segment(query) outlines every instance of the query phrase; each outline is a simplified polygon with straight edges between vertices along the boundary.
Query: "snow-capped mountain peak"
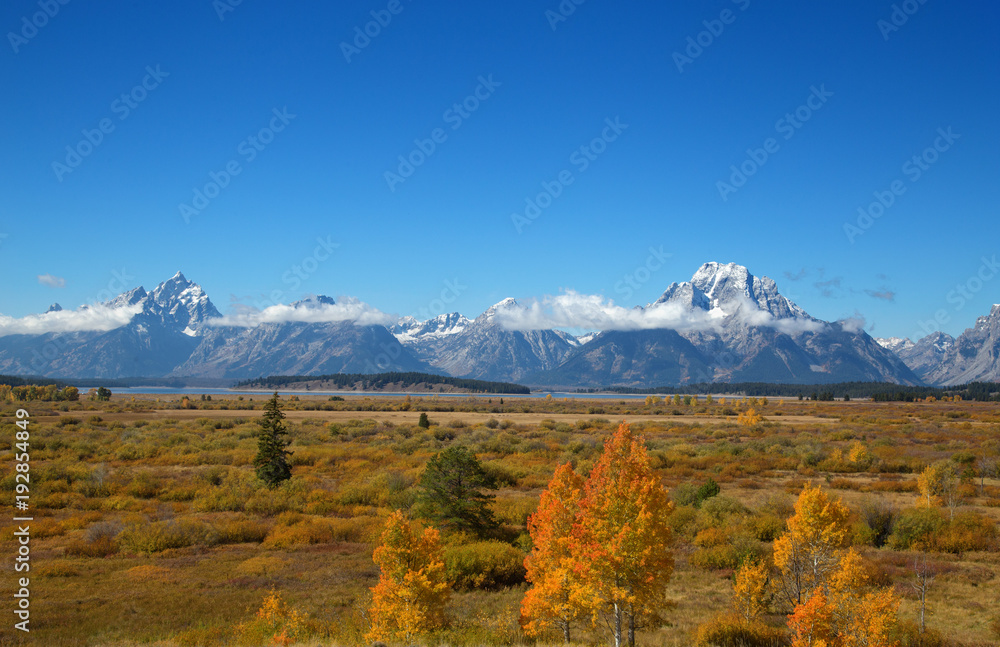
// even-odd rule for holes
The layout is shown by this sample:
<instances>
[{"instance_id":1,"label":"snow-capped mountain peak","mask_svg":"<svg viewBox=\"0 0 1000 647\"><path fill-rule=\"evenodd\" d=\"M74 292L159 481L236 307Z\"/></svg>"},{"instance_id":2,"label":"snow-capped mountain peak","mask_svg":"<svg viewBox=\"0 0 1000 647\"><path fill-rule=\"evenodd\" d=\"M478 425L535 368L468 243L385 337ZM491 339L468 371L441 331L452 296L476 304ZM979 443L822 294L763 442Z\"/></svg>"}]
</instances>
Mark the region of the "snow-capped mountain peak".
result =
<instances>
[{"instance_id":1,"label":"snow-capped mountain peak","mask_svg":"<svg viewBox=\"0 0 1000 647\"><path fill-rule=\"evenodd\" d=\"M412 343L445 337L463 332L472 322L458 312L438 315L426 321L422 322L411 316L402 317L390 330L401 343Z\"/></svg>"},{"instance_id":2,"label":"snow-capped mountain peak","mask_svg":"<svg viewBox=\"0 0 1000 647\"><path fill-rule=\"evenodd\" d=\"M915 343L908 338L892 337L888 338L876 338L876 342L881 346L894 353L897 353L908 350L914 347Z\"/></svg>"},{"instance_id":3,"label":"snow-capped mountain peak","mask_svg":"<svg viewBox=\"0 0 1000 647\"><path fill-rule=\"evenodd\" d=\"M480 317L490 320L492 320L499 311L515 307L518 305L516 300L511 297L507 297L486 310Z\"/></svg>"},{"instance_id":4,"label":"snow-capped mountain peak","mask_svg":"<svg viewBox=\"0 0 1000 647\"><path fill-rule=\"evenodd\" d=\"M678 303L687 307L718 312L727 316L734 314L746 306L767 313L776 319L797 318L812 319L804 310L779 293L775 282L767 277L755 277L746 267L733 263L724 264L716 262L702 264L689 282L671 284L660 298L652 305L661 305L667 303Z\"/></svg>"}]
</instances>

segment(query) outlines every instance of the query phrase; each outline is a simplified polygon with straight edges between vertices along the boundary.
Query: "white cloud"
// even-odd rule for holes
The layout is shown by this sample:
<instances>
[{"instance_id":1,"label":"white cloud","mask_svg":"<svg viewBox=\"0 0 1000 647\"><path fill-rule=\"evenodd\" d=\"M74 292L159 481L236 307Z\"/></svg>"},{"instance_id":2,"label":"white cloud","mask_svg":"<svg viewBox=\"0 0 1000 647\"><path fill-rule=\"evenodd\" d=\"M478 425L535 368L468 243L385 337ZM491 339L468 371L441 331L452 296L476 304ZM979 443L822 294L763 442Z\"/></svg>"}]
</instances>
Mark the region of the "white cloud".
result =
<instances>
[{"instance_id":1,"label":"white cloud","mask_svg":"<svg viewBox=\"0 0 1000 647\"><path fill-rule=\"evenodd\" d=\"M141 305L113 309L103 305L95 305L71 311L66 310L29 315L22 318L16 318L0 315L0 336L19 334L35 334L92 331L109 331L127 324L141 309Z\"/></svg>"},{"instance_id":2,"label":"white cloud","mask_svg":"<svg viewBox=\"0 0 1000 647\"><path fill-rule=\"evenodd\" d=\"M624 308L599 295L587 295L569 291L557 296L549 296L497 311L497 320L504 327L511 330L537 330L557 328L578 328L592 330L622 330L671 329L680 332L719 332L726 318L737 317L745 324L753 326L770 326L787 333L822 330L825 326L822 322L800 319L777 319L749 302L727 312L717 308L709 311L689 307L679 303L654 304L646 308Z\"/></svg>"},{"instance_id":3,"label":"white cloud","mask_svg":"<svg viewBox=\"0 0 1000 647\"><path fill-rule=\"evenodd\" d=\"M846 332L857 334L863 331L866 325L866 320L862 314L855 312L854 316L846 319L840 320L838 322Z\"/></svg>"},{"instance_id":4,"label":"white cloud","mask_svg":"<svg viewBox=\"0 0 1000 647\"><path fill-rule=\"evenodd\" d=\"M37 279L40 284L55 288L65 288L66 282L64 278L55 276L50 274L37 275Z\"/></svg>"},{"instance_id":5,"label":"white cloud","mask_svg":"<svg viewBox=\"0 0 1000 647\"><path fill-rule=\"evenodd\" d=\"M352 322L357 325L389 325L395 322L396 318L354 298L339 297L336 304L330 305L303 304L296 306L279 304L261 310L246 308L233 314L210 320L206 323L213 326L229 326L249 328L265 323L283 323L296 322L313 323Z\"/></svg>"}]
</instances>

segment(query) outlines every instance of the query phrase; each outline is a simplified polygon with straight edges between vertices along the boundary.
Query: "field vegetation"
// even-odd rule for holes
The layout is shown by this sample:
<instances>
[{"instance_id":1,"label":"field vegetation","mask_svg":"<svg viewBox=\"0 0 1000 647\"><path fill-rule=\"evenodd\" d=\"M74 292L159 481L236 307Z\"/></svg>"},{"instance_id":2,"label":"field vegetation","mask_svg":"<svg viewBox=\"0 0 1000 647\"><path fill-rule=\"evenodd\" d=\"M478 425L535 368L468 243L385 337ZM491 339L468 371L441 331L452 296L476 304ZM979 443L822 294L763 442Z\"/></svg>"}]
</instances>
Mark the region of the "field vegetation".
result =
<instances>
[{"instance_id":1,"label":"field vegetation","mask_svg":"<svg viewBox=\"0 0 1000 647\"><path fill-rule=\"evenodd\" d=\"M959 401L881 402L686 396L638 399L596 398L285 396L280 399L292 477L269 484L258 478L255 466L266 394L258 396L112 396L105 402L81 394L78 400L0 402L0 450L15 451L17 408L30 412L32 634L16 636L9 619L0 630L0 645L364 645L377 635L379 608L386 564L418 560L442 612L426 631L389 644L468 645L561 644L561 626L521 617L527 590L525 561L540 534L529 532L529 521L558 468L568 463L581 484L601 462L605 443L626 419L654 478L669 494L669 504L658 507L669 527L672 566L657 607L635 631L637 645L781 645L808 631L831 631L845 608L870 595L872 617L887 617L886 644L977 647L1000 643L1000 479L1000 403ZM475 469L489 523L467 525L435 507L427 464L461 463ZM815 527L827 528L825 600L788 585ZM13 514L0 520L0 551L4 551L0 592L8 602L15 591ZM610 644L606 625L575 614L571 638L575 644ZM803 511L817 500L835 512L825 527ZM14 501L16 475L5 469L0 485L8 502ZM406 552L422 541L434 559Z\"/></svg>"}]
</instances>

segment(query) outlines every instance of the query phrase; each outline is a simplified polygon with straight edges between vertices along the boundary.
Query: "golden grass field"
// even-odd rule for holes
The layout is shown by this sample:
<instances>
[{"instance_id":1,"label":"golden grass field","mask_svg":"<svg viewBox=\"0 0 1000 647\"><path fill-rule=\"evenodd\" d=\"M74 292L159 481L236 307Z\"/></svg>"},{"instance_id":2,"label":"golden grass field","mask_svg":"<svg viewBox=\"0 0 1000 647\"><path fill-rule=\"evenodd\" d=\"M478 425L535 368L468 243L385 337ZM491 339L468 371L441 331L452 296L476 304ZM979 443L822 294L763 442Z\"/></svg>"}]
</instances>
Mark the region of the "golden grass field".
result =
<instances>
[{"instance_id":1,"label":"golden grass field","mask_svg":"<svg viewBox=\"0 0 1000 647\"><path fill-rule=\"evenodd\" d=\"M748 551L766 557L804 483L819 483L858 512L875 497L902 511L917 505L917 475L933 461L950 460L968 474L958 514L980 520L967 547L962 536L928 556L937 573L928 594L928 627L941 633L943 645L1000 645L992 624L1000 615L1000 549L995 536L1000 513L1000 481L975 477L977 460L1000 454L1000 404L967 402L899 403L775 401L761 407L765 422L751 429L737 424L738 399L688 405L613 399L541 399L439 396L427 398L345 396L341 402L314 395L282 398L291 439L293 478L272 492L253 477L256 423L268 394L252 397L115 396L111 401L5 403L0 410L0 449L14 450L16 408L30 411L31 475L31 633L14 631L12 609L18 574L14 572L14 473L5 468L1 483L8 512L0 518L0 590L5 600L0 645L240 645L239 624L248 622L272 589L305 617L309 635L301 644L361 645L368 595L379 574L370 557L384 518L393 510L412 506L422 465L436 452L454 443L469 446L501 483L494 510L505 526L499 538L522 551L526 548L525 523L557 465L570 461L584 473L599 455L603 441L622 419L645 437L653 465L678 499L711 477L722 487L715 503L678 506L674 514L676 570L668 591L677 606L666 612L667 625L638 634L639 645L690 646L695 628L729 605L733 560ZM534 644L518 628L518 611L525 584L509 584L515 563L490 564L500 583L455 591L450 607L451 627L421 643L460 645ZM912 624L917 608L910 567L918 551L873 546L859 515L855 535L878 581L903 595L900 619ZM604 633L579 629L574 637L584 644L608 644ZM780 626L789 610L777 601L768 620ZM429 430L416 426L422 409L431 417ZM444 538L457 547L469 537Z\"/></svg>"}]
</instances>

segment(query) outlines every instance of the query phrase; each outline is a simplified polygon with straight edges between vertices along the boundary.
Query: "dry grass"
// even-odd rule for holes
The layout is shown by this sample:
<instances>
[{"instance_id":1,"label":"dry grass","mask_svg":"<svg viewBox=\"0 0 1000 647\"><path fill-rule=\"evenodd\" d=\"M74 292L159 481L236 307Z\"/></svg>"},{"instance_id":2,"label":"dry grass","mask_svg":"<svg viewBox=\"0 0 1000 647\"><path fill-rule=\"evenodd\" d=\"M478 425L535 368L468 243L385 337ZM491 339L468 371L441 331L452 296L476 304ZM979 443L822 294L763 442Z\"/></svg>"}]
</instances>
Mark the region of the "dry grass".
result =
<instances>
[{"instance_id":1,"label":"dry grass","mask_svg":"<svg viewBox=\"0 0 1000 647\"><path fill-rule=\"evenodd\" d=\"M249 619L272 588L312 621L313 638L301 644L360 644L368 589L378 578L371 557L374 536L388 511L412 506L422 466L432 454L454 443L470 447L502 483L496 507L508 541L523 546L524 522L557 465L569 461L585 472L600 453L602 441L619 419L627 419L646 437L653 463L670 489L697 486L712 477L723 489L718 504L685 511L688 525L678 531L677 568L667 594L677 605L666 613L667 626L639 634L641 644L689 645L693 630L729 604L730 571L695 568L695 536L713 523L759 550L769 551L768 540L745 539L780 522L804 483L823 483L855 510L875 496L901 509L915 505L915 474L933 461L1000 449L1000 405L977 403L904 404L773 402L764 409L767 423L747 430L722 410L739 407L732 397L723 405L676 406L620 400L541 400L438 397L424 401L353 396L333 402L310 395L286 404L293 446L293 479L272 492L253 479L254 433L264 394L253 402L218 398L181 411L178 398L72 404L64 411L49 403L32 403L33 592L30 638L0 630L0 645L223 645L231 643L236 625ZM929 623L960 644L996 644L988 623L999 612L1000 552L934 556L948 568L931 585ZM523 643L516 620L524 584L506 590L457 592L452 603L453 627L429 641L457 645ZM901 592L907 591L909 554L868 548ZM976 490L963 507L1000 521L1000 481L988 480L982 497ZM10 450L13 438L12 407L0 411L0 450ZM842 459L858 441L868 448L875 462L861 468ZM15 579L11 559L5 559L0 594L10 600ZM11 550L13 528L8 518L0 521L0 550ZM605 642L604 634L582 629L575 635L584 643ZM421 407L435 424L427 431L416 426ZM913 620L916 604L909 594L900 615ZM0 484L9 497L14 480L5 478Z\"/></svg>"}]
</instances>

